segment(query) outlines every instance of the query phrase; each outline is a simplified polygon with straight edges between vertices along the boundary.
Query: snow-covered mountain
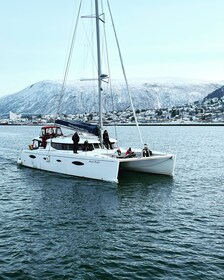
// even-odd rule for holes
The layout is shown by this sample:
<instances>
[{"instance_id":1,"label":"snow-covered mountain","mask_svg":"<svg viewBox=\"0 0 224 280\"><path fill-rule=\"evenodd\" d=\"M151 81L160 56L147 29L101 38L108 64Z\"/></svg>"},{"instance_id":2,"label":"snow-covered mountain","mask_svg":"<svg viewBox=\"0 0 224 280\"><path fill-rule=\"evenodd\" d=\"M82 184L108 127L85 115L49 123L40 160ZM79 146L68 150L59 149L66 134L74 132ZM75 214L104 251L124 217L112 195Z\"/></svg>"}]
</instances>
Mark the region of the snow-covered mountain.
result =
<instances>
[{"instance_id":1,"label":"snow-covered mountain","mask_svg":"<svg viewBox=\"0 0 224 280\"><path fill-rule=\"evenodd\" d=\"M62 83L54 81L40 81L26 88L19 92L0 98L0 114L8 114L10 110L17 113L42 114L51 114L59 112L65 114L89 113L98 111L98 97L94 90L97 90L92 88L89 83L84 82L75 84L70 84L65 87L63 95L61 93ZM135 109L158 108L163 108L187 104L196 101L201 100L222 85L218 83L208 83L180 81L142 81L137 80L128 82L130 89ZM103 105L105 111L120 110L124 110L130 107L129 97L126 91L125 85L119 81L115 81L112 85L112 95L110 92L108 84L103 83Z\"/></svg>"}]
</instances>

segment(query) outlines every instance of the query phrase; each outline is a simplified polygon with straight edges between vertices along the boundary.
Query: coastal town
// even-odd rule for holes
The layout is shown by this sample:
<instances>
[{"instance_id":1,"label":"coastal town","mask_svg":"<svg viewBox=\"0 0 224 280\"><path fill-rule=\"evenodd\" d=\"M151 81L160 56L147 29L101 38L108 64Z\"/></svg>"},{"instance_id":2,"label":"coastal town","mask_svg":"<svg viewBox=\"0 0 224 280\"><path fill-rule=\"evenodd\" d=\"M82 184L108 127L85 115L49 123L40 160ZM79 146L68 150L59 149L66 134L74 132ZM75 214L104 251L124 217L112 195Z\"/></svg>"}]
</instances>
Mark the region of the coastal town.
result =
<instances>
[{"instance_id":1,"label":"coastal town","mask_svg":"<svg viewBox=\"0 0 224 280\"><path fill-rule=\"evenodd\" d=\"M138 121L140 125L193 125L214 124L224 125L224 96L221 97L207 98L200 102L198 101L182 106L178 106L170 108L142 109L137 109L135 112ZM15 112L9 112L9 117L0 120L0 125L41 125L54 122L56 115L51 114L47 115L30 115L18 114ZM105 125L130 125L134 123L135 119L132 110L129 108L124 111L104 112L104 121ZM73 115L69 114L59 116L64 119L84 121L91 123L97 123L99 118L98 112L93 112L91 113L85 113Z\"/></svg>"}]
</instances>

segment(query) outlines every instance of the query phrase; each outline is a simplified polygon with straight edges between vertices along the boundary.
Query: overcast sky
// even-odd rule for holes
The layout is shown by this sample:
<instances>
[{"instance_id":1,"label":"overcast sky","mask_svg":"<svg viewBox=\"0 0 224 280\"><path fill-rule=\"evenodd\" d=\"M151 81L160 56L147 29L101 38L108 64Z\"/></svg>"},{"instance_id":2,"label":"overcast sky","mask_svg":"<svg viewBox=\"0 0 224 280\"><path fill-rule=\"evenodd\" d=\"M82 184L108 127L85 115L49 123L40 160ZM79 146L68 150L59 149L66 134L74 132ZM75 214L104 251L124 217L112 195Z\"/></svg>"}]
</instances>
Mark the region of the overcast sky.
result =
<instances>
[{"instance_id":1,"label":"overcast sky","mask_svg":"<svg viewBox=\"0 0 224 280\"><path fill-rule=\"evenodd\" d=\"M219 0L112 0L110 3L116 26L125 65L127 74L129 78L150 77L174 77L211 80L224 80L224 19L223 15L224 7L224 0ZM16 92L38 81L62 79L71 31L75 7L80 0L3 0L0 3L0 96Z\"/></svg>"}]
</instances>

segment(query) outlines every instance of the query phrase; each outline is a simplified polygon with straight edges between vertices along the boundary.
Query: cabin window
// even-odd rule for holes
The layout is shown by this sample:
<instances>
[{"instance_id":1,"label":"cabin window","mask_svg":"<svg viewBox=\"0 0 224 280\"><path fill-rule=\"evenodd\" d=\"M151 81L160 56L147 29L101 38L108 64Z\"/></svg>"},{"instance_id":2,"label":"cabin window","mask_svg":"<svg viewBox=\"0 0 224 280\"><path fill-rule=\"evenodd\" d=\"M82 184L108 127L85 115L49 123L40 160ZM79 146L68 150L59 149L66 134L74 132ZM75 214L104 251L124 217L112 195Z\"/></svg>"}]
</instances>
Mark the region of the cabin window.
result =
<instances>
[{"instance_id":1,"label":"cabin window","mask_svg":"<svg viewBox=\"0 0 224 280\"><path fill-rule=\"evenodd\" d=\"M41 145L41 141L35 139L34 138L33 143L32 149L38 149Z\"/></svg>"},{"instance_id":2,"label":"cabin window","mask_svg":"<svg viewBox=\"0 0 224 280\"><path fill-rule=\"evenodd\" d=\"M34 155L29 155L30 158L35 159L37 157Z\"/></svg>"},{"instance_id":3,"label":"cabin window","mask_svg":"<svg viewBox=\"0 0 224 280\"><path fill-rule=\"evenodd\" d=\"M51 138L59 136L62 136L63 134L60 127L46 126L47 127L42 127L41 132L41 137Z\"/></svg>"},{"instance_id":4,"label":"cabin window","mask_svg":"<svg viewBox=\"0 0 224 280\"><path fill-rule=\"evenodd\" d=\"M73 150L73 144L67 144L57 143L51 142L51 146L55 149L60 150ZM98 148L100 147L98 143L95 144L89 143L86 145L82 144L78 144L78 150L83 151L91 151L95 149L93 148Z\"/></svg>"},{"instance_id":5,"label":"cabin window","mask_svg":"<svg viewBox=\"0 0 224 280\"><path fill-rule=\"evenodd\" d=\"M73 144L68 144L56 143L52 142L51 145L52 147L58 150L73 150Z\"/></svg>"},{"instance_id":6,"label":"cabin window","mask_svg":"<svg viewBox=\"0 0 224 280\"><path fill-rule=\"evenodd\" d=\"M93 143L94 149L99 149L100 148L100 144L99 143L95 143L94 144Z\"/></svg>"},{"instance_id":7,"label":"cabin window","mask_svg":"<svg viewBox=\"0 0 224 280\"><path fill-rule=\"evenodd\" d=\"M88 143L88 140L87 142L81 145L79 145L79 150L87 151L91 151L94 150L94 147L92 143Z\"/></svg>"}]
</instances>

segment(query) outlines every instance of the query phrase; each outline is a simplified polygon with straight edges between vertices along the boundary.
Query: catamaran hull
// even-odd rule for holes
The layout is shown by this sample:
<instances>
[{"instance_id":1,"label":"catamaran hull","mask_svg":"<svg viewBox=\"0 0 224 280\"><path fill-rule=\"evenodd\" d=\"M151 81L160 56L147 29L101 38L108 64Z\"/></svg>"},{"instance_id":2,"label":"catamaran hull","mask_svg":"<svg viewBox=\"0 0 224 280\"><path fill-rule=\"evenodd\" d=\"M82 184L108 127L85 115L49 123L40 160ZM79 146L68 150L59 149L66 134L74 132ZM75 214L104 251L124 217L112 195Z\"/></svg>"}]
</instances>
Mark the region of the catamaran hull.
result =
<instances>
[{"instance_id":1,"label":"catamaran hull","mask_svg":"<svg viewBox=\"0 0 224 280\"><path fill-rule=\"evenodd\" d=\"M88 156L84 153L80 154L74 154L70 152L62 153L55 151L50 152L45 150L22 150L17 162L23 166L53 172L74 176L94 179L114 182L118 182L118 175L119 169L124 170L165 175L172 176L174 175L175 159L175 155L165 155L153 156L145 158L133 158L121 159L110 157L101 158L103 157L93 156Z\"/></svg>"},{"instance_id":2,"label":"catamaran hull","mask_svg":"<svg viewBox=\"0 0 224 280\"><path fill-rule=\"evenodd\" d=\"M23 150L20 154L17 163L23 166L53 172L74 176L87 178L106 181L114 182L118 182L119 161L117 159L109 158L92 157L83 155L75 154L68 152L65 156L65 153L61 154L56 151L51 151L50 155L46 150L32 150L34 151L27 150Z\"/></svg>"},{"instance_id":3,"label":"catamaran hull","mask_svg":"<svg viewBox=\"0 0 224 280\"><path fill-rule=\"evenodd\" d=\"M173 155L162 155L158 156L154 156L143 158L145 157L138 158L124 159L120 159L120 169L124 169L125 170L141 172L146 173L158 174L172 176L174 175L175 161L175 156Z\"/></svg>"}]
</instances>

